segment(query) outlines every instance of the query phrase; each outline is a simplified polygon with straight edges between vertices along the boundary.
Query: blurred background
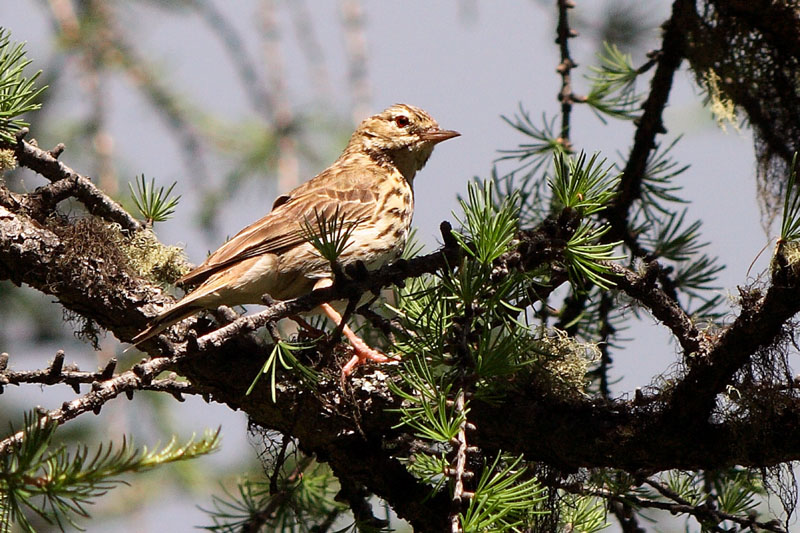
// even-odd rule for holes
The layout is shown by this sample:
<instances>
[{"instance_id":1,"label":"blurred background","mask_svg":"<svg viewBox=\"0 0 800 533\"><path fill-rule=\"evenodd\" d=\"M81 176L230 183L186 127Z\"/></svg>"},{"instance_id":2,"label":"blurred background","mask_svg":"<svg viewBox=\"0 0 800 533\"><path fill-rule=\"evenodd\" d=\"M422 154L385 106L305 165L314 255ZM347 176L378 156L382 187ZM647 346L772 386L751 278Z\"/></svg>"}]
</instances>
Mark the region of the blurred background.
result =
<instances>
[{"instance_id":1,"label":"blurred background","mask_svg":"<svg viewBox=\"0 0 800 533\"><path fill-rule=\"evenodd\" d=\"M532 117L558 118L559 56L555 40L556 2L456 0L436 2L417 0L17 0L0 3L0 24L11 32L12 41L26 41L33 69L44 71L39 83L48 85L42 110L30 116L31 134L44 149L65 142L63 161L132 208L128 186L140 174L166 187L176 180L175 192L183 197L172 220L154 226L162 243L183 245L190 260L196 264L228 237L269 210L275 197L313 176L336 159L358 121L398 101L425 108L444 128L460 130L462 137L441 145L416 181L416 234L429 250L437 246L439 222L450 219L469 180L511 171L515 164L497 161L500 151L527 141L501 118L529 111ZM117 488L95 506L87 531L185 531L210 522L202 510L238 476L261 471L256 450L250 445L244 416L194 397L181 404L172 398L138 392L133 410L120 399L107 405L98 417L78 419L58 432L60 439L96 442L132 433L140 444L166 443L174 432L183 437L222 425L223 451L213 456L139 476L134 486ZM684 68L677 78L665 117L668 133L660 139L665 145L681 136L672 153L677 162L692 166L676 179L690 205L687 219L702 219L707 252L727 267L719 277L719 291L724 296L765 268L769 253L747 271L771 234L759 209L751 133L744 127L720 127L703 106L703 94ZM84 369L102 365L117 356L125 369L138 359L112 337L99 335L99 351L72 334L81 325L41 294L0 281L0 352L8 352L15 369L43 368L59 348ZM572 72L576 93L583 93L603 42L614 43L641 65L660 42L659 26L669 14L670 1L579 0L570 17L580 36L569 43L579 68ZM614 393L624 397L676 364L675 347L662 329L645 316L629 332L630 340L614 355ZM575 106L571 138L576 149L601 153L611 164L623 159L632 143L633 124L625 122L604 123L586 107ZM1 399L0 424L20 423L23 412L38 404L51 409L75 394L67 387L27 388L7 390ZM32 190L45 182L34 174L20 171L6 176L12 190Z\"/></svg>"}]
</instances>

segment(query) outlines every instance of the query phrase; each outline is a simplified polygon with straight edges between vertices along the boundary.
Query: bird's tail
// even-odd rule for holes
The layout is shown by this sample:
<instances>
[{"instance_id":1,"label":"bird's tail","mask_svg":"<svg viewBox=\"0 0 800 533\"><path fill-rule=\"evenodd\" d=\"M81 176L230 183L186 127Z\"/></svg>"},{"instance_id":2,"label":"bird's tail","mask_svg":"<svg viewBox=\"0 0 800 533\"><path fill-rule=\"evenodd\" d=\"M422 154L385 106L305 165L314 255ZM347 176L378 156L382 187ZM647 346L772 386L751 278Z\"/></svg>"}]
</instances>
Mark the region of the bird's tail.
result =
<instances>
[{"instance_id":1,"label":"bird's tail","mask_svg":"<svg viewBox=\"0 0 800 533\"><path fill-rule=\"evenodd\" d=\"M146 328L130 340L134 347L145 341L154 337L169 327L194 314L204 307L191 302L187 302L184 304L180 303L165 311L151 319Z\"/></svg>"}]
</instances>

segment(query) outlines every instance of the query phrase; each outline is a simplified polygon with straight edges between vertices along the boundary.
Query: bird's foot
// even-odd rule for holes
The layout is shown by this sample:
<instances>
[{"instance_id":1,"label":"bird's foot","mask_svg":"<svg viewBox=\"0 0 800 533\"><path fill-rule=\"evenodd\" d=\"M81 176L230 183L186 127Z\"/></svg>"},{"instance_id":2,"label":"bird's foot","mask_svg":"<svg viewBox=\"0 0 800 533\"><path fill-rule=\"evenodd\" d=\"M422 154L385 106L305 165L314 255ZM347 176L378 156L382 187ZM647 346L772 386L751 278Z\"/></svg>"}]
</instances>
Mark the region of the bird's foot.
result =
<instances>
[{"instance_id":1,"label":"bird's foot","mask_svg":"<svg viewBox=\"0 0 800 533\"><path fill-rule=\"evenodd\" d=\"M397 360L386 355L381 352L370 347L359 337L354 334L351 338L348 334L348 338L355 353L351 359L342 367L342 382L353 372L355 368L370 361L378 363L385 363Z\"/></svg>"},{"instance_id":2,"label":"bird's foot","mask_svg":"<svg viewBox=\"0 0 800 533\"><path fill-rule=\"evenodd\" d=\"M365 341L352 331L347 325L342 323L342 317L336 310L327 303L319 305L328 316L337 326L341 325L342 331L354 350L355 354L342 369L342 386L346 380L356 367L369 361L380 363L384 363L395 360L380 352L368 346ZM322 284L328 280L321 280L315 288L327 286L330 284Z\"/></svg>"}]
</instances>

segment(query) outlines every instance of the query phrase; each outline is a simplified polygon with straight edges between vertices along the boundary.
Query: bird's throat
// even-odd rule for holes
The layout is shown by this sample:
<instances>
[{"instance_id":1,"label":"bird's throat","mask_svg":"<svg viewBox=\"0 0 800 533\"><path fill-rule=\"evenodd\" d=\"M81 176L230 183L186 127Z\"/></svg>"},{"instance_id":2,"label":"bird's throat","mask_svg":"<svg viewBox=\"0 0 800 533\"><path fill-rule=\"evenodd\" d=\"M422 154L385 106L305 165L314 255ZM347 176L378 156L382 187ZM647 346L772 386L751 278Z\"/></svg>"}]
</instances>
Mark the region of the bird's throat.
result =
<instances>
[{"instance_id":1,"label":"bird's throat","mask_svg":"<svg viewBox=\"0 0 800 533\"><path fill-rule=\"evenodd\" d=\"M397 170L411 185L417 172L423 168L427 162L432 152L432 148L427 150L404 148L389 150L368 150L367 153L371 160L383 168L390 170Z\"/></svg>"}]
</instances>

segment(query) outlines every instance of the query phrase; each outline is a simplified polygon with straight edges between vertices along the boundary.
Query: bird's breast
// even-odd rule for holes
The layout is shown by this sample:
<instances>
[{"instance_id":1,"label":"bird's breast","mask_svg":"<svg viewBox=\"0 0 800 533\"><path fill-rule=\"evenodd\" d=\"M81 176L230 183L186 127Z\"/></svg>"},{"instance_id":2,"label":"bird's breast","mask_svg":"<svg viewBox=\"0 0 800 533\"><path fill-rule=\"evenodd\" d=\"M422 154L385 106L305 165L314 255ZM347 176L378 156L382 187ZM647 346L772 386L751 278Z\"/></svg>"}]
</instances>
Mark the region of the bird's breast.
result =
<instances>
[{"instance_id":1,"label":"bird's breast","mask_svg":"<svg viewBox=\"0 0 800 533\"><path fill-rule=\"evenodd\" d=\"M351 237L351 245L345 250L343 260L347 262L363 261L369 269L376 269L400 256L406 244L413 216L414 200L412 187L399 172L386 174L376 185L377 198L374 202L375 206L369 219L359 224L355 229Z\"/></svg>"}]
</instances>

